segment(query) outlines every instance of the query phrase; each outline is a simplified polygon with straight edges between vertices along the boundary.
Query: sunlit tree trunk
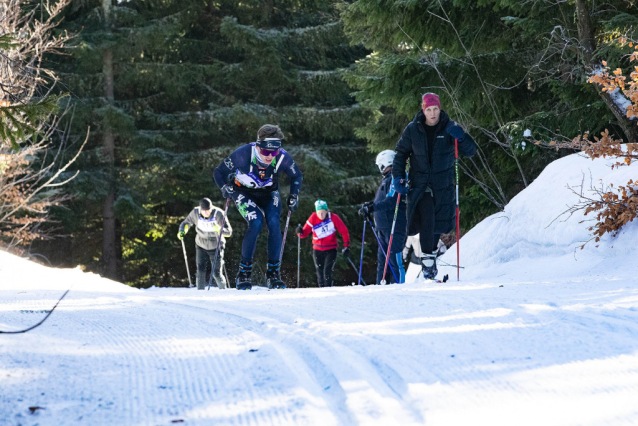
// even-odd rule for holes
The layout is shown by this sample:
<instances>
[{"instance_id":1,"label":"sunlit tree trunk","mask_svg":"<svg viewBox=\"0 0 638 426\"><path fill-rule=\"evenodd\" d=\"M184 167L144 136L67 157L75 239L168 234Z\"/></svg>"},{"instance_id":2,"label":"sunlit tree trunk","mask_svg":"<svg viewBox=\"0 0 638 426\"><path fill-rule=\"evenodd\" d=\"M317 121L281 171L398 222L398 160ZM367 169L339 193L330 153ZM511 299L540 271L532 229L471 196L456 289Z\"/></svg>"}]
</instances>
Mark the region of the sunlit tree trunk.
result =
<instances>
[{"instance_id":1,"label":"sunlit tree trunk","mask_svg":"<svg viewBox=\"0 0 638 426\"><path fill-rule=\"evenodd\" d=\"M103 148L104 158L109 176L109 188L108 193L104 201L103 214L103 251L102 255L103 273L104 276L114 280L121 280L118 264L118 248L122 242L117 240L116 218L114 207L116 197L115 178L116 180L115 167L115 136L111 128L110 129L107 124L103 130ZM111 48L109 47L105 49L103 56L103 70L105 97L108 102L112 104L114 100L113 52ZM102 0L102 7L105 21L105 25L109 30L111 23L112 4L111 0Z\"/></svg>"}]
</instances>

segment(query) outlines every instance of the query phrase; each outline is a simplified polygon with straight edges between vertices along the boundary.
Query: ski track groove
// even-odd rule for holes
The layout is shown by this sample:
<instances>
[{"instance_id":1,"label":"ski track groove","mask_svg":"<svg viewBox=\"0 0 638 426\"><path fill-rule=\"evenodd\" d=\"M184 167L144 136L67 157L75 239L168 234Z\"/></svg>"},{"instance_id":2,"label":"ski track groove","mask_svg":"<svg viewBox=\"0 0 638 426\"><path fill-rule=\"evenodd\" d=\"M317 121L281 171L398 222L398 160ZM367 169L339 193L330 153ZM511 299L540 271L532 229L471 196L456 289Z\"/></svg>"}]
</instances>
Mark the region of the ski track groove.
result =
<instances>
[{"instance_id":1,"label":"ski track groove","mask_svg":"<svg viewBox=\"0 0 638 426\"><path fill-rule=\"evenodd\" d=\"M175 418L186 418L188 424L271 425L307 423L321 424L293 408L300 398L256 382L269 375L289 372L299 385L322 399L339 424L358 424L361 419L356 417L347 402L349 394L340 384L353 376L365 381L369 389L400 404L402 415L413 422L424 423L423 401L413 401L406 382L414 376L415 382L472 387L490 392L476 392L470 399L480 405L495 391L525 396L529 390L519 382L507 379L507 374L554 365L535 358L543 351L529 349L534 361L526 361L523 355L509 349L496 359L503 362L502 374L483 367L497 351L483 351L484 360L467 351L445 364L441 363L441 348L436 346L438 353L425 353L423 357L405 351L388 336L363 333L355 343L345 334L333 333L330 328L299 326L294 323L297 318L311 319L322 311L308 312L308 300L297 306L292 302L289 309L272 310L269 302L252 304L239 301L192 299L181 301L154 299L143 301L162 306L151 315L125 296L107 296L113 300L88 310L83 297L64 307L45 325L48 337L64 339L71 335L93 351L81 360L94 364L93 371L126 374L126 378L108 402L125 411L127 425L162 425ZM627 348L626 335L638 336L635 311L613 303L623 299L612 294L605 298L610 304L589 305L578 298L578 294L556 294L551 301L533 300L535 305L548 305L553 309L529 311L524 305L505 304L499 298L474 301L470 297L462 303L463 313L501 308L513 310L505 319L489 317L472 323L518 322L535 327L522 329L525 337L542 344L542 333L552 333L551 345L560 347L567 338L571 347L587 347L585 358L569 353L565 363L595 360L599 343ZM365 322L402 319L401 315L388 318L384 307L374 314L366 310L367 300L362 298L362 308L327 304L331 324L345 316L366 318ZM22 314L20 310L49 310L55 301L25 299L4 302L0 307L9 307L7 321L14 327L12 319L30 323L38 314ZM259 352L250 355L220 352L209 342L183 348L181 339L201 339L208 337L221 338L249 349L254 341ZM58 410L66 421L54 424L76 423L77 407L86 408L108 393L90 390L86 401ZM627 384L596 384L593 389L597 394L609 394L638 391L634 381ZM440 294L427 294L423 304L433 304L434 311L459 312ZM107 424L110 414L104 409L82 414L90 424ZM413 346L427 349L428 335L415 335ZM484 346L498 341L498 334L485 334ZM284 361L282 365L273 365L272 352ZM209 411L189 416L189 411L207 407ZM429 356L438 357L434 368L428 368ZM266 408L255 406L255 402L273 400ZM82 315L67 315L77 304ZM233 377L232 371L248 371L247 375ZM396 354L405 361L399 365L392 362ZM217 406L225 408L223 413L210 413ZM54 352L52 365L61 362ZM580 340L588 335L597 341ZM454 343L449 349L450 354L456 353ZM579 329L574 338L569 333ZM627 419L617 418L620 425ZM412 297L408 290L403 296Z\"/></svg>"},{"instance_id":2,"label":"ski track groove","mask_svg":"<svg viewBox=\"0 0 638 426\"><path fill-rule=\"evenodd\" d=\"M296 354L293 366L287 365L300 382L304 380L299 376L299 369L306 370L306 374L314 378L315 392L323 398L332 409L333 414L340 420L340 424L358 424L345 403L346 394L331 370L307 345L305 341L296 336L288 335L281 339L278 330L269 330L267 325L262 321L245 317L232 312L221 311L196 305L172 301L168 302L159 300L155 303L171 305L176 309L191 311L194 308L204 311L208 314L212 313L223 318L236 325L267 339L284 360L289 363L292 357L292 353ZM285 342L292 338L295 345ZM299 348L307 349L301 354ZM205 315L201 311L199 315ZM324 392L327 388L330 392Z\"/></svg>"},{"instance_id":3,"label":"ski track groove","mask_svg":"<svg viewBox=\"0 0 638 426\"><path fill-rule=\"evenodd\" d=\"M357 372L359 378L365 378L371 390L376 392L381 396L395 399L401 406L406 416L414 422L420 423L424 421L423 416L407 393L407 385L400 375L386 363L377 358L371 358L369 354L359 353L347 346L327 337L321 336L317 333L304 330L273 318L269 320L259 312L261 320L247 318L246 311L239 314L236 308L231 313L227 307L224 311L212 310L221 314L239 317L253 324L250 329L255 330L255 325L260 329L260 333L272 341L277 341L284 343L292 338L297 342L304 343L326 370L328 365L338 365L340 371ZM335 372L333 366L331 373L337 383L339 374ZM308 357L308 353L299 353L300 357L304 359ZM195 305L179 303L181 305L192 307L200 307ZM301 345L289 346L289 349L294 349ZM351 418L343 419L351 423ZM311 337L312 341L308 342L307 337ZM317 383L322 387L326 384ZM345 397L345 391L341 390ZM338 410L344 410L341 406ZM257 314L253 310L253 315Z\"/></svg>"},{"instance_id":4,"label":"ski track groove","mask_svg":"<svg viewBox=\"0 0 638 426\"><path fill-rule=\"evenodd\" d=\"M322 336L321 332L304 330L297 328L285 319L275 318L272 312L263 312L264 307L257 305L254 310L247 312L230 303L222 303L218 310L200 306L204 302L185 303L158 301L159 303L187 308L196 308L230 319L230 323L263 337L282 355L294 350L307 369L314 373L315 386L323 390L329 382L330 391L322 391L322 395L341 424L357 424L345 401L346 393L339 384L339 370L350 369L357 372L359 376L367 378L370 387L382 396L390 395L396 400L400 402L403 409L413 421L423 422L422 414L400 390L408 387L402 377L386 363L374 355L359 352L327 336ZM528 314L523 311L516 312L524 322L540 324L557 321L562 322L566 320L586 329L594 322L602 322L611 331L616 331L620 327L629 331L634 331L636 326L627 320L592 311L589 307L584 311L575 312L563 310L544 312L540 314ZM460 363L448 370L446 382L468 383L473 382L481 388L488 385L491 390L521 392L520 387L510 382L496 379L490 372L481 370L468 372L466 365ZM276 406L273 410L262 410L238 416L236 424L278 424L276 420L289 421L286 411ZM220 372L227 371L224 363L230 360L215 357L215 361L223 366L211 370ZM261 396L252 385L246 391L251 399L257 399ZM483 310L491 308L480 303L467 309ZM286 365L290 370L295 370L295 363ZM356 363L348 362L349 359L357 359ZM479 393L475 399L483 400ZM310 333L311 339L306 339Z\"/></svg>"},{"instance_id":5,"label":"ski track groove","mask_svg":"<svg viewBox=\"0 0 638 426\"><path fill-rule=\"evenodd\" d=\"M242 367L235 362L234 364L228 357L215 357L214 361L217 365L209 368L209 371L220 372L222 377L219 382L223 381L233 385L235 393L242 392L242 387L247 395L235 395L233 399L248 400L258 400L274 395L276 391L270 390L260 390L248 383L235 384L230 379L230 371L239 371ZM290 420L287 411L282 407L276 406L266 410L261 409L256 412L238 414L235 419L230 421L234 423L250 425L253 424L262 424L266 423L275 425L285 423L281 421L286 419ZM175 302L153 301L169 307L175 309ZM197 314L205 316L207 321L214 322L210 317L211 311L206 309L206 314L199 313ZM192 310L193 306L188 305L189 314L193 315ZM178 310L183 311L184 309L181 305ZM219 378L216 373L214 378ZM205 357L209 359L212 357ZM221 387L221 384L217 388Z\"/></svg>"},{"instance_id":6,"label":"ski track groove","mask_svg":"<svg viewBox=\"0 0 638 426\"><path fill-rule=\"evenodd\" d=\"M127 388L135 392L122 398L121 402L127 415L127 423L133 425L137 424L141 425L163 423L169 418L180 417L179 407L193 406L193 401L206 402L215 399L214 390L222 388L228 377L225 373L241 367L227 354L217 354L213 356L199 356L186 361L181 356L190 354L176 351L176 342L172 341L171 336L195 335L206 335L212 324L205 322L201 322L185 332L183 324L165 320L162 316L155 318L144 316L141 322L134 305L115 309L98 309L94 311L87 310L87 315L81 318L69 317L73 329L82 330L83 324L95 332L86 337L95 348L108 347L117 352L115 355L97 354L98 359L106 359L103 363L107 370L118 364L125 367ZM256 416L240 415L233 420L229 419L231 424L254 424L257 420ZM154 405L160 407L155 413L148 397L152 401L160 400L160 404ZM155 351L165 352L167 356L159 357L151 356ZM96 365L97 372L103 369ZM161 374L152 374L159 370ZM64 330L64 335L70 331Z\"/></svg>"}]
</instances>

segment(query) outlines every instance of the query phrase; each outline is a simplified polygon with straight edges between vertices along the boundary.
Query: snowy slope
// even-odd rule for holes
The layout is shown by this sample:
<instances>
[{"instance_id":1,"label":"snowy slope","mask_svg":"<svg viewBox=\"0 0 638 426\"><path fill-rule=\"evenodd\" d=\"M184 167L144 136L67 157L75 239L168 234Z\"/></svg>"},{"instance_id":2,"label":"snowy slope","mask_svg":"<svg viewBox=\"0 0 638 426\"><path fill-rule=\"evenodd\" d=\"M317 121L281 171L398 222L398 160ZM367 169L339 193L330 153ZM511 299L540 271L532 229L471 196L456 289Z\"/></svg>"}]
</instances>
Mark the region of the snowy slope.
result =
<instances>
[{"instance_id":1,"label":"snowy slope","mask_svg":"<svg viewBox=\"0 0 638 426\"><path fill-rule=\"evenodd\" d=\"M0 425L508 425L638 425L638 284L635 262L616 268L635 254L635 224L615 240L579 252L574 260L572 245L587 235L568 220L565 230L545 222L569 200L539 203L538 195L551 190L533 186L546 180L566 181L579 175L572 168L593 166L570 156L553 165L506 209L509 220L490 218L462 238L465 265L461 283L427 284L268 291L165 289L138 290L76 270L52 270L0 251L0 330L18 329L36 323L68 287L73 288L46 323L27 334L0 334ZM447 258L455 261L455 248Z\"/></svg>"},{"instance_id":2,"label":"snowy slope","mask_svg":"<svg viewBox=\"0 0 638 426\"><path fill-rule=\"evenodd\" d=\"M584 195L594 197L591 187L606 188L612 184L616 187L638 177L638 163L612 170L610 166L615 160L598 159L593 161L579 154L573 154L551 163L531 185L512 199L503 212L492 215L470 230L461 241L461 264L468 269L462 274L466 278L508 278L514 280L530 278L546 278L592 276L635 277L638 272L638 222L631 223L615 238L606 235L599 243L589 242L582 251L579 247L591 238L587 228L595 223L595 214L584 216L582 210L572 215L564 214L570 207L578 204L579 198L569 187L579 192L584 186ZM456 265L456 246L452 246L443 257L444 262ZM442 272L456 276L456 271L443 267Z\"/></svg>"}]
</instances>

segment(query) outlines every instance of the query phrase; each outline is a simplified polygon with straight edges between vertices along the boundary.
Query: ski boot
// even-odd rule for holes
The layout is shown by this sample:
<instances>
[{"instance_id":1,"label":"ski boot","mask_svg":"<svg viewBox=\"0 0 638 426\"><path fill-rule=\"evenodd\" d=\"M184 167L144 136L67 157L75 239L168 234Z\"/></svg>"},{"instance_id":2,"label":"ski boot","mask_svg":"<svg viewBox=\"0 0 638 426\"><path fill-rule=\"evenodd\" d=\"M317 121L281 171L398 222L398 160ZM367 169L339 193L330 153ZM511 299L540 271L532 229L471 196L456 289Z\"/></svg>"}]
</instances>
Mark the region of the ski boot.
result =
<instances>
[{"instance_id":1,"label":"ski boot","mask_svg":"<svg viewBox=\"0 0 638 426\"><path fill-rule=\"evenodd\" d=\"M422 254L421 258L422 270L422 275L425 280L434 280L438 272L436 264L436 253L432 254Z\"/></svg>"},{"instance_id":2,"label":"ski boot","mask_svg":"<svg viewBox=\"0 0 638 426\"><path fill-rule=\"evenodd\" d=\"M252 290L251 278L252 268L252 264L248 264L240 262L238 273L236 277L236 286L237 290Z\"/></svg>"},{"instance_id":3,"label":"ski boot","mask_svg":"<svg viewBox=\"0 0 638 426\"><path fill-rule=\"evenodd\" d=\"M272 263L274 262L268 262L267 267L266 278L267 284L269 289L285 289L286 287L285 283L281 280L279 268L280 268L281 262Z\"/></svg>"}]
</instances>

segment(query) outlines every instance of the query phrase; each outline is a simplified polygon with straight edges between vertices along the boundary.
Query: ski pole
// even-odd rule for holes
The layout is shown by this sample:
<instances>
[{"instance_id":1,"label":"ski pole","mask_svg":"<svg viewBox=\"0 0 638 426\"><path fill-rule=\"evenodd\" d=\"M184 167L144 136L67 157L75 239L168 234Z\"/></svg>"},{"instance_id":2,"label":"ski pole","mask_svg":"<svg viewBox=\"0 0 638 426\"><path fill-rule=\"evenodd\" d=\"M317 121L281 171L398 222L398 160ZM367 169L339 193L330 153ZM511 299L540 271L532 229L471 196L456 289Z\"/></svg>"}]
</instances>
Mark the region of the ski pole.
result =
<instances>
[{"instance_id":1,"label":"ski pole","mask_svg":"<svg viewBox=\"0 0 638 426\"><path fill-rule=\"evenodd\" d=\"M223 236L223 231L228 211L229 201L230 203L230 198L227 198L226 200L224 212L223 216L219 235L213 263L212 264L211 274L207 290L209 291L212 284L213 278L215 273L215 269L218 258L219 252L220 247Z\"/></svg>"},{"instance_id":2,"label":"ski pole","mask_svg":"<svg viewBox=\"0 0 638 426\"><path fill-rule=\"evenodd\" d=\"M455 139L455 162L456 184L456 227L457 249L457 281L460 281L460 254L459 241L460 221L459 214L460 216L459 201L459 179L458 156L458 139Z\"/></svg>"},{"instance_id":3,"label":"ski pole","mask_svg":"<svg viewBox=\"0 0 638 426\"><path fill-rule=\"evenodd\" d=\"M349 257L348 260L351 265L356 273L358 273L360 282L362 281L364 286L367 286L367 284L363 279L361 276L361 270L357 271L357 269L355 265L351 259Z\"/></svg>"},{"instance_id":4,"label":"ski pole","mask_svg":"<svg viewBox=\"0 0 638 426\"><path fill-rule=\"evenodd\" d=\"M358 277L358 285L361 285L362 277L362 266L364 251L364 244L365 234L366 224L366 220L364 219L363 233L362 240L361 255L359 272Z\"/></svg>"},{"instance_id":5,"label":"ski pole","mask_svg":"<svg viewBox=\"0 0 638 426\"><path fill-rule=\"evenodd\" d=\"M298 260L297 264L298 268L297 275L297 288L299 288L300 282L300 241L301 239L299 235L297 235L298 237Z\"/></svg>"},{"instance_id":6,"label":"ski pole","mask_svg":"<svg viewBox=\"0 0 638 426\"><path fill-rule=\"evenodd\" d=\"M448 267L452 267L457 268L464 269L465 267L457 265L451 264L438 260L437 261L437 265L439 266Z\"/></svg>"},{"instance_id":7,"label":"ski pole","mask_svg":"<svg viewBox=\"0 0 638 426\"><path fill-rule=\"evenodd\" d=\"M184 257L187 271L189 282L189 288L195 287L193 286L191 278L188 263L184 240L182 238L181 242L183 250Z\"/></svg>"},{"instance_id":8,"label":"ski pole","mask_svg":"<svg viewBox=\"0 0 638 426\"><path fill-rule=\"evenodd\" d=\"M290 209L288 212L287 219L283 236L280 255L279 261L281 262L283 255L286 238L287 233L289 225L290 217L292 212Z\"/></svg>"},{"instance_id":9,"label":"ski pole","mask_svg":"<svg viewBox=\"0 0 638 426\"><path fill-rule=\"evenodd\" d=\"M374 227L370 221L369 223L373 233L374 234L379 246L381 249L384 256L386 256L386 252L383 247ZM399 281L395 273L391 264L389 264L391 272L396 281L399 282Z\"/></svg>"},{"instance_id":10,"label":"ski pole","mask_svg":"<svg viewBox=\"0 0 638 426\"><path fill-rule=\"evenodd\" d=\"M401 193L397 193L397 203L395 209L394 217L392 226L390 236L388 247L388 251L387 251L385 264L383 276L381 283L381 285L386 285L385 277L387 270L387 268L391 251L393 237L397 218L398 214L399 206L401 195Z\"/></svg>"},{"instance_id":11,"label":"ski pole","mask_svg":"<svg viewBox=\"0 0 638 426\"><path fill-rule=\"evenodd\" d=\"M229 278L227 272L225 262L223 268L224 269L224 273L228 289L229 288L231 288L231 286Z\"/></svg>"}]
</instances>

